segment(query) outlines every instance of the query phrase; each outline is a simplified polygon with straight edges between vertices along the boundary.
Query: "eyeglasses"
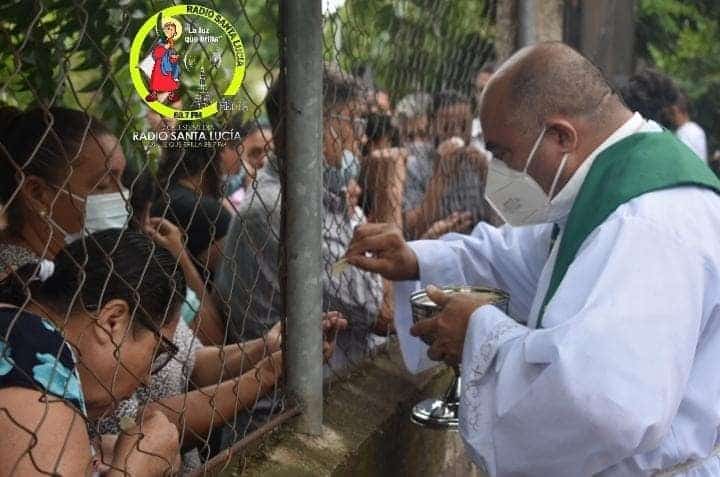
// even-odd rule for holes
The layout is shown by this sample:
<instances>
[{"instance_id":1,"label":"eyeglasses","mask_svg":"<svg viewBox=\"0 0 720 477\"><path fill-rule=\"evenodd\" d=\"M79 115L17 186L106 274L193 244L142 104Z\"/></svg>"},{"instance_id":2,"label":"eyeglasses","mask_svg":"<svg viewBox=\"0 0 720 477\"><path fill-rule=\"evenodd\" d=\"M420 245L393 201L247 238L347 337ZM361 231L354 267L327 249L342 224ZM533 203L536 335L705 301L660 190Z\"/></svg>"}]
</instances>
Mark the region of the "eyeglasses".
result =
<instances>
[{"instance_id":1,"label":"eyeglasses","mask_svg":"<svg viewBox=\"0 0 720 477\"><path fill-rule=\"evenodd\" d=\"M362 137L366 133L367 123L368 122L366 118L353 117L337 114L330 114L329 117L340 120L347 121L351 122L353 127L353 134L357 137Z\"/></svg>"},{"instance_id":2,"label":"eyeglasses","mask_svg":"<svg viewBox=\"0 0 720 477\"><path fill-rule=\"evenodd\" d=\"M158 346L158 351L151 366L150 373L151 375L155 375L167 366L174 357L178 354L179 350L178 346L169 339L158 329L156 325L146 318L142 313L138 312L136 315L138 322L147 329L153 332L159 341Z\"/></svg>"},{"instance_id":3,"label":"eyeglasses","mask_svg":"<svg viewBox=\"0 0 720 477\"><path fill-rule=\"evenodd\" d=\"M152 364L150 372L151 375L156 375L169 364L172 359L178 354L179 350L178 346L158 331L154 330L159 339L159 348L160 350Z\"/></svg>"},{"instance_id":4,"label":"eyeglasses","mask_svg":"<svg viewBox=\"0 0 720 477\"><path fill-rule=\"evenodd\" d=\"M159 351L156 355L150 369L150 374L155 375L167 366L170 362L179 352L178 346L165 336L161 332L157 327L140 312L135 315L137 320L142 326L155 334L159 341L158 346ZM85 305L86 310L96 310L99 308L95 305Z\"/></svg>"}]
</instances>

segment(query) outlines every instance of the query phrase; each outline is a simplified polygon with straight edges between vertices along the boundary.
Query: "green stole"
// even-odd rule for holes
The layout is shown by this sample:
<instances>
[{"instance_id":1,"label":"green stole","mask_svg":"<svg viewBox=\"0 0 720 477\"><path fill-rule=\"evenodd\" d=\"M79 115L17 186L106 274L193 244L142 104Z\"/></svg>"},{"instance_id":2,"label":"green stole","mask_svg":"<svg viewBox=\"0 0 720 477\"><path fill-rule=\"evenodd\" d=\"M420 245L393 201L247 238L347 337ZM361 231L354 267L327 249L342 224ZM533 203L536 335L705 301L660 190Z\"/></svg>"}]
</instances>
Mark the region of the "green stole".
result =
<instances>
[{"instance_id":1,"label":"green stole","mask_svg":"<svg viewBox=\"0 0 720 477\"><path fill-rule=\"evenodd\" d=\"M669 131L654 133L636 133L610 146L596 158L572 206L560 244L548 289L541 308L537 326L541 328L546 307L558 288L585 239L621 205L645 193L682 186L695 186L710 189L720 194L720 182L708 166Z\"/></svg>"}]
</instances>

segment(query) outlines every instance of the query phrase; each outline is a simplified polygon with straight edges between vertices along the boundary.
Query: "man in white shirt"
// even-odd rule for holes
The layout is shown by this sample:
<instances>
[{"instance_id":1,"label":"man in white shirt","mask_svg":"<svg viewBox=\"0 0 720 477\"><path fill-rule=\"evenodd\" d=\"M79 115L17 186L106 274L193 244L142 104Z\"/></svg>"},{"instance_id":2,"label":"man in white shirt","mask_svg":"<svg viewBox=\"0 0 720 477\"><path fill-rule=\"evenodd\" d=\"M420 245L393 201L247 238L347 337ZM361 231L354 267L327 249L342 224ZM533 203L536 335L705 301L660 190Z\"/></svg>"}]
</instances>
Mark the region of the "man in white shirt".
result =
<instances>
[{"instance_id":1,"label":"man in white shirt","mask_svg":"<svg viewBox=\"0 0 720 477\"><path fill-rule=\"evenodd\" d=\"M690 103L686 94L680 90L671 77L653 69L644 69L631 77L621 90L626 105L631 109L640 113L646 118L656 121L668 129L675 130L676 136L684 143L693 150L700 159L707 163L708 158L705 133L700 126L690 120Z\"/></svg>"},{"instance_id":2,"label":"man in white shirt","mask_svg":"<svg viewBox=\"0 0 720 477\"><path fill-rule=\"evenodd\" d=\"M678 138L695 152L703 161L708 162L707 145L706 136L704 130L696 123L690 119L690 106L688 98L684 92L680 92L678 102L670 108L670 116L676 128L675 133Z\"/></svg>"},{"instance_id":3,"label":"man in white shirt","mask_svg":"<svg viewBox=\"0 0 720 477\"><path fill-rule=\"evenodd\" d=\"M480 223L470 236L448 235L439 240L405 243L399 231L383 223L359 226L346 255L349 263L396 281L396 326L406 364L413 372L429 367L421 355L461 366L463 383L460 413L460 432L474 461L485 466L491 475L583 476L720 475L720 459L715 455L720 425L720 381L717 377L720 343L720 191L718 179L669 133L626 108L595 66L570 47L559 43L542 43L519 51L498 70L486 88L481 107L484 137L495 158L488 174L487 197L509 224L499 228ZM408 294L427 285L484 285L500 288L511 294L509 315L486 303L461 295L446 296L432 287L428 294L444 308L435 318L411 326ZM430 348L410 335L434 338Z\"/></svg>"}]
</instances>

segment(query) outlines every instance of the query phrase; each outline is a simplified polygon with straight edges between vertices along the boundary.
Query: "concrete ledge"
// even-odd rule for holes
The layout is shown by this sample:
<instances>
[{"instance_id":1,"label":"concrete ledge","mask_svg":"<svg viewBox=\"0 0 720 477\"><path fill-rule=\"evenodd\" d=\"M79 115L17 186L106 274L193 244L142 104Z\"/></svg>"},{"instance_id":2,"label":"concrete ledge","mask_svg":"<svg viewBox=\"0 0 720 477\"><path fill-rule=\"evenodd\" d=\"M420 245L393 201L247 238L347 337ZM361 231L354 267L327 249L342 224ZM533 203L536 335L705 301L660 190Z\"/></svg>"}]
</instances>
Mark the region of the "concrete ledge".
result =
<instances>
[{"instance_id":1,"label":"concrete ledge","mask_svg":"<svg viewBox=\"0 0 720 477\"><path fill-rule=\"evenodd\" d=\"M441 367L418 376L406 373L396 346L389 350L367 361L347 378L333 384L328 391L325 406L325 422L322 436L314 437L293 433L291 426L279 429L256 448L251 450L227 467L221 475L240 475L254 477L380 476L482 476L465 457L463 446L457 433L420 428L409 421L409 411L417 401L426 397L441 395L450 382L451 373L447 368Z\"/></svg>"}]
</instances>

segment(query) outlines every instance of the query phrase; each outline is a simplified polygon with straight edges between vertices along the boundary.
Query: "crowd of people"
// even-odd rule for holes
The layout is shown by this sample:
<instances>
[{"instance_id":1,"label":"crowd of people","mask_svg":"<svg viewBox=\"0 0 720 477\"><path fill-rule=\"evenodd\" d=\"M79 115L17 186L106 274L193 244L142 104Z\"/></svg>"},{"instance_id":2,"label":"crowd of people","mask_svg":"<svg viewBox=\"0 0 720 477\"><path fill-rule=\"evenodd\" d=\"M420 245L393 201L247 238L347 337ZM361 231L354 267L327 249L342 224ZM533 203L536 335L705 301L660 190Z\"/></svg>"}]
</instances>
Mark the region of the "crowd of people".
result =
<instances>
[{"instance_id":1,"label":"crowd of people","mask_svg":"<svg viewBox=\"0 0 720 477\"><path fill-rule=\"evenodd\" d=\"M227 340L212 284L223 250L223 241L233 216L220 173L236 172L247 160L249 175L261 164L254 149L230 144L218 151L199 150L167 151L157 175L138 164L128 165L117 138L100 121L83 112L59 107L22 110L2 108L2 200L5 220L1 239L0 307L3 338L0 342L0 392L3 412L0 427L12 445L0 448L0 473L83 475L91 469L106 475L163 475L169 470L188 472L213 453L212 432L234 422L235 416L253 407L260 397L276 391L283 372L281 323L277 320L255 339ZM332 356L336 335L348 325L342 315L332 311L320 317L325 331L325 358ZM245 137L256 142L251 129Z\"/></svg>"},{"instance_id":2,"label":"crowd of people","mask_svg":"<svg viewBox=\"0 0 720 477\"><path fill-rule=\"evenodd\" d=\"M241 132L242 140L211 148L164 148L156 168L142 158L126 158L117 135L88 113L60 107L0 108L0 386L0 431L11 444L0 446L0 474L44 471L79 476L89 469L109 475L162 475L169 469L186 473L285 406L279 383L283 374L282 327L284 312L282 262L282 175L287 157L284 138L285 86L276 80L264 101L269 124L233 119L228 126ZM472 235L510 251L514 247L505 222L515 226L515 214L487 201L488 175L508 153L497 146L497 129L489 130L484 96L497 68L490 63L471 76L465 91L415 92L396 98L328 65L323 72L323 121L322 272L325 375L341 372L395 332L396 299L404 294L392 280L443 278L430 270L437 257L421 245ZM622 91L629 110L671 129L702 161L709 162L705 134L692 120L688 97L668 78L650 69L634 76ZM482 276L504 288L521 288L512 301L514 310L529 313L533 297L513 264L499 257ZM393 244L407 256L405 241L422 240L414 251L421 261L391 269L379 259ZM470 261L476 265L494 253L463 243ZM607 101L606 85L595 78L599 101ZM541 230L545 250L553 246L550 230ZM354 266L338 271L335 265L346 257ZM543 128L524 170L546 133ZM457 255L447 255L450 265L463 262ZM548 321L558 322L556 307L550 310ZM153 121L149 127L169 126ZM551 198L559 176L550 187Z\"/></svg>"}]
</instances>

